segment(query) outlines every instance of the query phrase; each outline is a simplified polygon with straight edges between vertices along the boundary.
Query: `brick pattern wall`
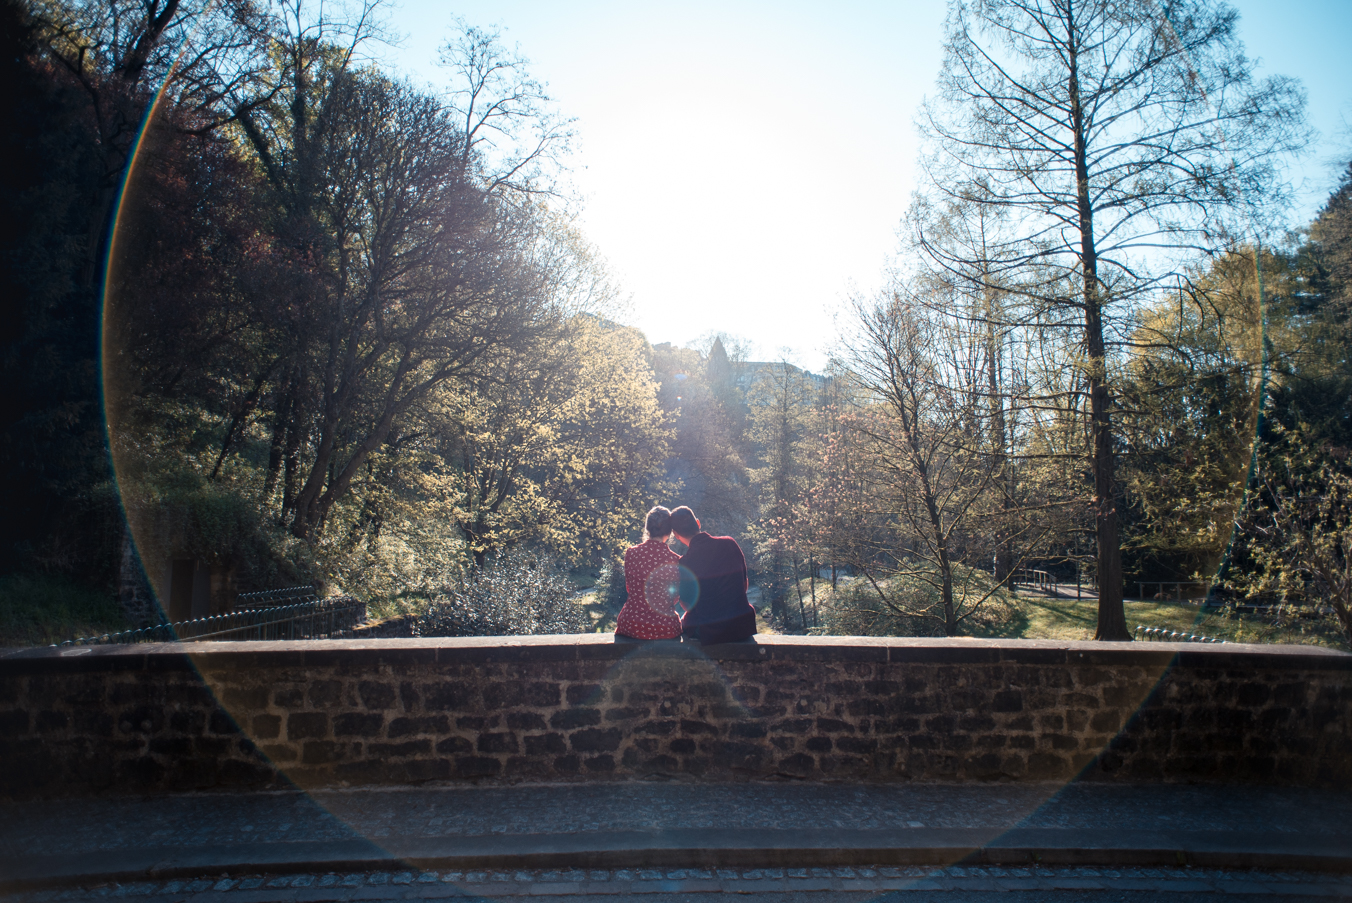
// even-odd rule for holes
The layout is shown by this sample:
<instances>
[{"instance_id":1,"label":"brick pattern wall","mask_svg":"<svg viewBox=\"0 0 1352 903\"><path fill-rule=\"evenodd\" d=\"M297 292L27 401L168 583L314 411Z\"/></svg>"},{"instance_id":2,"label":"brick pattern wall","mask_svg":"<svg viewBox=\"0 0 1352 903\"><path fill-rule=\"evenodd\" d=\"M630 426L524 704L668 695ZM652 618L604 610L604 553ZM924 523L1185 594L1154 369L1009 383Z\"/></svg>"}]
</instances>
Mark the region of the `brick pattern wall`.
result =
<instances>
[{"instance_id":1,"label":"brick pattern wall","mask_svg":"<svg viewBox=\"0 0 1352 903\"><path fill-rule=\"evenodd\" d=\"M1352 787L1352 655L1290 648L835 638L764 638L757 644L698 649L673 643L624 647L596 637L328 641L0 652L0 793L10 796L280 785L288 780L304 786L470 780L567 779L686 775L711 779L791 777L862 780L1058 780L1072 778L1247 781Z\"/></svg>"}]
</instances>

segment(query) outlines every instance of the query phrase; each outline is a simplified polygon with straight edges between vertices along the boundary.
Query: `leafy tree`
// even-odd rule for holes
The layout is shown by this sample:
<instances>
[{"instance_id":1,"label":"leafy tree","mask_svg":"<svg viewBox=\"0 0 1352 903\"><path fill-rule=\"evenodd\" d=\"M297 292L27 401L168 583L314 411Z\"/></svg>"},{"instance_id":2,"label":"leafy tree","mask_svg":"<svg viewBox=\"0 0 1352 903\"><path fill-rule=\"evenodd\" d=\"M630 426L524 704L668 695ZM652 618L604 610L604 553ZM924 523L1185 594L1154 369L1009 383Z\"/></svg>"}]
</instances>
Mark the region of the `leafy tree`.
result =
<instances>
[{"instance_id":1,"label":"leafy tree","mask_svg":"<svg viewBox=\"0 0 1352 903\"><path fill-rule=\"evenodd\" d=\"M1123 611L1113 396L1109 379L1113 355L1127 338L1133 307L1177 273L1180 260L1215 249L1229 213L1250 213L1250 205L1281 198L1276 169L1279 155L1299 149L1305 142L1302 93L1289 78L1256 82L1235 33L1235 11L1216 0L1178 0L1165 9L1144 0L952 0L937 101L927 106L922 122L933 147L927 162L933 192L942 197L998 208L1008 215L994 255L1006 268L1037 268L1048 275L1043 285L1023 288L1027 301L1044 311L1043 324L1077 348L1076 365L1085 382L1089 422L1099 586L1098 640L1130 640ZM940 265L965 260L964 251L935 240L927 245Z\"/></svg>"},{"instance_id":2,"label":"leafy tree","mask_svg":"<svg viewBox=\"0 0 1352 903\"><path fill-rule=\"evenodd\" d=\"M1278 427L1275 445L1264 454L1254 485L1258 498L1246 516L1245 568L1231 573L1230 585L1251 597L1292 604L1318 614L1324 609L1336 619L1348 643L1352 645L1352 468L1347 447L1311 448L1299 432L1288 433Z\"/></svg>"},{"instance_id":3,"label":"leafy tree","mask_svg":"<svg viewBox=\"0 0 1352 903\"><path fill-rule=\"evenodd\" d=\"M676 495L671 502L688 505L698 514L705 529L722 534L742 535L753 513L746 462L747 456L740 435L740 411L732 412L710 385L706 359L693 349L677 348L665 343L653 347L653 368L660 385L659 398L662 408L675 416L675 434L665 475Z\"/></svg>"},{"instance_id":4,"label":"leafy tree","mask_svg":"<svg viewBox=\"0 0 1352 903\"><path fill-rule=\"evenodd\" d=\"M1268 312L1265 356L1271 365L1271 383L1260 420L1245 503L1220 574L1227 588L1262 601L1286 603L1332 614L1347 634L1351 584L1348 567L1351 476L1347 458L1352 439L1352 358L1349 354L1348 285L1349 209L1352 167L1310 228L1308 241L1290 258L1286 291L1278 293Z\"/></svg>"},{"instance_id":5,"label":"leafy tree","mask_svg":"<svg viewBox=\"0 0 1352 903\"><path fill-rule=\"evenodd\" d=\"M7 313L0 324L0 375L6 388L0 401L0 505L7 514L0 529L0 566L6 573L37 568L60 571L106 586L114 571L119 516L105 450L98 367L98 296L80 276L85 265L90 231L86 208L99 190L102 165L82 92L67 80L55 78L45 60L41 25L20 0L8 0L0 5L0 111L6 125L0 143L0 289Z\"/></svg>"},{"instance_id":6,"label":"leafy tree","mask_svg":"<svg viewBox=\"0 0 1352 903\"><path fill-rule=\"evenodd\" d=\"M759 458L759 466L750 470L751 483L758 496L759 518L749 531L759 554L758 581L775 620L783 625L787 621L786 598L791 587L798 591L800 624L807 621L798 582L804 567L811 565L793 536L797 512L803 503L809 477L807 451L816 388L808 375L784 360L762 368L747 397L750 408L749 439Z\"/></svg>"},{"instance_id":7,"label":"leafy tree","mask_svg":"<svg viewBox=\"0 0 1352 903\"><path fill-rule=\"evenodd\" d=\"M644 342L636 332L579 316L561 342L552 343L531 368L514 364L502 379L474 393L448 397L448 421L434 430L438 451L447 466L444 488L454 500L452 517L480 564L490 552L524 542L536 543L567 559L579 561L612 555L627 546L651 501L651 480L667 456L670 425L657 403L656 386L643 356Z\"/></svg>"},{"instance_id":8,"label":"leafy tree","mask_svg":"<svg viewBox=\"0 0 1352 903\"><path fill-rule=\"evenodd\" d=\"M1250 249L1216 257L1206 272L1194 276L1172 296L1144 309L1133 341L1137 348L1120 378L1121 444L1126 500L1124 542L1127 566L1141 580L1157 575L1173 580L1207 582L1214 575L1242 501L1263 389L1264 341L1269 355L1288 356L1289 340L1281 323L1282 296L1290 294L1283 258L1264 252L1262 268L1271 327L1264 337L1264 311L1259 302L1254 252Z\"/></svg>"}]
</instances>

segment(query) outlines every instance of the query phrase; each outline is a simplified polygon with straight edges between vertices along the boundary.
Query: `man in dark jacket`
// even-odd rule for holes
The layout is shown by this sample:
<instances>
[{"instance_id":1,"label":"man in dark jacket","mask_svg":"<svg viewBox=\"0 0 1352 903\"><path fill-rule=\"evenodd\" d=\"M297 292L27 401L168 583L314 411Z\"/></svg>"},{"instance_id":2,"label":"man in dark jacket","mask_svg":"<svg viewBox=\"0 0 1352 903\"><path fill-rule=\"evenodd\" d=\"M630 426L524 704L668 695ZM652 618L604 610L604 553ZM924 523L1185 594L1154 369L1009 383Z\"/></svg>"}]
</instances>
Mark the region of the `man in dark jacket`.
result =
<instances>
[{"instance_id":1,"label":"man in dark jacket","mask_svg":"<svg viewBox=\"0 0 1352 903\"><path fill-rule=\"evenodd\" d=\"M750 638L756 631L755 612L747 599L749 581L745 559L738 543L731 537L715 537L701 530L699 522L690 507L681 506L671 512L672 533L689 548L679 561L681 568L680 599L687 610L682 618L683 636L707 644L741 641Z\"/></svg>"}]
</instances>

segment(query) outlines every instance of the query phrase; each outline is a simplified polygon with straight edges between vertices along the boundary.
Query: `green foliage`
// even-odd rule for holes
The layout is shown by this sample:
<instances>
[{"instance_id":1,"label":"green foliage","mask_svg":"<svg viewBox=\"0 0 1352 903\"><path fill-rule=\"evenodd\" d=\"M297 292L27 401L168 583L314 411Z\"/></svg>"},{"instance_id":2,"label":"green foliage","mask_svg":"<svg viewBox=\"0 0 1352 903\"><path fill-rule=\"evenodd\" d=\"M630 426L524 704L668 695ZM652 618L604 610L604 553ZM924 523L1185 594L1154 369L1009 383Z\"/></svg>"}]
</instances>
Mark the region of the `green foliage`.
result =
<instances>
[{"instance_id":1,"label":"green foliage","mask_svg":"<svg viewBox=\"0 0 1352 903\"><path fill-rule=\"evenodd\" d=\"M773 620L780 624L787 624L790 589L808 565L806 552L793 538L806 490L809 473L809 435L816 392L810 376L785 361L763 366L747 394L750 411L748 436L758 464L750 470L750 477L761 516L747 529L756 560L756 570L763 597L769 601Z\"/></svg>"},{"instance_id":2,"label":"green foliage","mask_svg":"<svg viewBox=\"0 0 1352 903\"><path fill-rule=\"evenodd\" d=\"M628 598L624 565L622 559L614 558L607 560L602 567L595 589L595 598L607 616L612 619L616 617Z\"/></svg>"},{"instance_id":3,"label":"green foliage","mask_svg":"<svg viewBox=\"0 0 1352 903\"><path fill-rule=\"evenodd\" d=\"M95 590L60 575L13 575L0 577L0 646L23 646L52 644L75 638L125 630L132 626L127 623L114 595L106 590Z\"/></svg>"},{"instance_id":4,"label":"green foliage","mask_svg":"<svg viewBox=\"0 0 1352 903\"><path fill-rule=\"evenodd\" d=\"M476 569L433 599L427 611L414 623L415 636L499 636L580 633L591 630L591 621L585 609L573 600L575 590L568 578L545 557L533 552L517 549L500 556L481 569Z\"/></svg>"},{"instance_id":5,"label":"green foliage","mask_svg":"<svg viewBox=\"0 0 1352 903\"><path fill-rule=\"evenodd\" d=\"M1321 616L1338 625L1352 646L1352 453L1348 448L1311 447L1305 434L1311 431L1277 429L1261 452L1253 499L1244 519L1243 567L1231 568L1226 586L1252 600L1293 606L1296 611Z\"/></svg>"},{"instance_id":6,"label":"green foliage","mask_svg":"<svg viewBox=\"0 0 1352 903\"><path fill-rule=\"evenodd\" d=\"M1268 252L1262 255L1263 291L1272 315L1266 338L1259 298L1259 273L1254 249L1238 249L1218 257L1205 271L1195 275L1186 288L1143 311L1134 339L1138 351L1128 360L1118 383L1122 442L1120 448L1126 503L1123 519L1124 566L1128 585L1135 579L1209 580L1216 571L1242 498L1263 389L1264 341L1269 354L1283 359L1291 353L1289 330L1283 328L1282 299L1291 293L1286 258Z\"/></svg>"}]
</instances>

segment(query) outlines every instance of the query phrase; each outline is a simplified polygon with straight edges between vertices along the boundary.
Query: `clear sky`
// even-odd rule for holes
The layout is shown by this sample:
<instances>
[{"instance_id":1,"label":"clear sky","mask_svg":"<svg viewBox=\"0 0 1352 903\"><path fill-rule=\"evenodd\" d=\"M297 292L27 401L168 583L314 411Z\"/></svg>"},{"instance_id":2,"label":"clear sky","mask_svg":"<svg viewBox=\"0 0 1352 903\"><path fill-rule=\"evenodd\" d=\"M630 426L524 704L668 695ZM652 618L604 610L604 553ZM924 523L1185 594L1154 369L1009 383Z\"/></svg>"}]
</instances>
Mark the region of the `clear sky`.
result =
<instances>
[{"instance_id":1,"label":"clear sky","mask_svg":"<svg viewBox=\"0 0 1352 903\"><path fill-rule=\"evenodd\" d=\"M631 320L654 342L686 343L715 329L746 337L760 359L788 358L819 370L836 331L834 319L851 293L875 291L897 242L896 229L916 184L914 116L939 71L944 3L933 0L838 0L828 3L684 0L680 4L616 0L402 0L388 24L406 37L388 61L416 81L444 85L445 74L435 66L438 47L455 31L454 19L502 29L507 45L516 45L579 131L571 178L583 201L580 225L632 299ZM1352 0L1238 0L1241 35L1260 72L1300 77L1308 91L1310 119L1322 138L1293 177L1303 185L1296 223L1310 219L1335 183L1340 162L1352 156L1352 83L1346 63L1352 40Z\"/></svg>"}]
</instances>

